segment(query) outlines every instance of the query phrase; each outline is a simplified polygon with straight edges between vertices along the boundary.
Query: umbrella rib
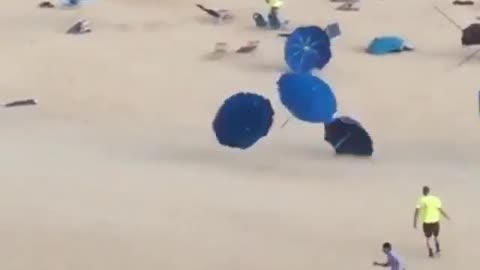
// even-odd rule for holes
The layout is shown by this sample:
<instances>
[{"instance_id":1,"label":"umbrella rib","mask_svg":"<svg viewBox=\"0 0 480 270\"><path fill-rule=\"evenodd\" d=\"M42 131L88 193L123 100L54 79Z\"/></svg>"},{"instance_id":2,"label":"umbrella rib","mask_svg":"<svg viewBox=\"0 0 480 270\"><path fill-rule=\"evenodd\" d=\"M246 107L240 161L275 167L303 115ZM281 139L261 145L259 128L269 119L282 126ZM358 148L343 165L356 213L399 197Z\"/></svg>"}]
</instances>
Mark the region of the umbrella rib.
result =
<instances>
[{"instance_id":1,"label":"umbrella rib","mask_svg":"<svg viewBox=\"0 0 480 270\"><path fill-rule=\"evenodd\" d=\"M349 131L348 134L341 139L337 143L335 146L335 150L336 149L342 145L350 136L351 138L351 134Z\"/></svg>"}]
</instances>

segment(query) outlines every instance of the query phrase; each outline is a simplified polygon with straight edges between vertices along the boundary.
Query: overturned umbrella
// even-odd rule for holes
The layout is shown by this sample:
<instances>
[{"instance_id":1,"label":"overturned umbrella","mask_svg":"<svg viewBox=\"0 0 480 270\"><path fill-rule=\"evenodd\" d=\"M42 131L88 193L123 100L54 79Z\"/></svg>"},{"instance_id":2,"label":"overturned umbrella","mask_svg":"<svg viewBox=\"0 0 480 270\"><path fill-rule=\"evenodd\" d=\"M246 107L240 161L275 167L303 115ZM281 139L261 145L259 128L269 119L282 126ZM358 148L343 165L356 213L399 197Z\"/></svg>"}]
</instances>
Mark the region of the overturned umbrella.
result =
<instances>
[{"instance_id":1,"label":"overturned umbrella","mask_svg":"<svg viewBox=\"0 0 480 270\"><path fill-rule=\"evenodd\" d=\"M324 140L326 141L334 147L336 154L363 156L371 156L373 153L373 143L371 137L362 125L357 121L349 117L343 116L344 117L339 117L330 122L325 124L325 133Z\"/></svg>"},{"instance_id":2,"label":"overturned umbrella","mask_svg":"<svg viewBox=\"0 0 480 270\"><path fill-rule=\"evenodd\" d=\"M440 9L434 5L434 9L446 19L454 26L462 32L461 41L462 46L469 46L480 45L480 23L474 23L465 28L461 26ZM475 56L480 52L480 49L477 49L471 54L464 58L459 64L460 65L464 64Z\"/></svg>"}]
</instances>

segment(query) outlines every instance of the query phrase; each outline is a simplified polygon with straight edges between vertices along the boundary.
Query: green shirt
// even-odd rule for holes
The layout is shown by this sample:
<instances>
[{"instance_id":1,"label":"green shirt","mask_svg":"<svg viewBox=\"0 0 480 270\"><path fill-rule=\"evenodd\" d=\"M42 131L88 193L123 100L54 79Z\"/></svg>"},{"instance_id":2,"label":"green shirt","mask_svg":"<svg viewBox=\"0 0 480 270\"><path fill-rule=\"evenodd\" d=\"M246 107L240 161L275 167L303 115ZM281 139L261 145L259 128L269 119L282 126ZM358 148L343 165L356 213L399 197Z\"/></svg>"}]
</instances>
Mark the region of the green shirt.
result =
<instances>
[{"instance_id":1,"label":"green shirt","mask_svg":"<svg viewBox=\"0 0 480 270\"><path fill-rule=\"evenodd\" d=\"M440 209L442 208L442 204L441 199L437 197L432 195L426 195L428 196L423 196L419 199L417 203L416 208L419 209L423 219L423 223L435 223L440 221L441 215Z\"/></svg>"}]
</instances>

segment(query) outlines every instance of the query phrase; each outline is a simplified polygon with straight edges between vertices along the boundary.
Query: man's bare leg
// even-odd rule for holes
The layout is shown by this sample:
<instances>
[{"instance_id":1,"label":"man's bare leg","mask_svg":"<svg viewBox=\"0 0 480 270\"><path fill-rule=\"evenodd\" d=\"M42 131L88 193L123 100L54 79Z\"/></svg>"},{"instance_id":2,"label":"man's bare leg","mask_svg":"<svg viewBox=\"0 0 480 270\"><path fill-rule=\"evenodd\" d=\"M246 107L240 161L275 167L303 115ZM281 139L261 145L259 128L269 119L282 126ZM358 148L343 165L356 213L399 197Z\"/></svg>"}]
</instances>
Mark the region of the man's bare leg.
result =
<instances>
[{"instance_id":1,"label":"man's bare leg","mask_svg":"<svg viewBox=\"0 0 480 270\"><path fill-rule=\"evenodd\" d=\"M433 257L434 255L432 247L431 249L430 241L431 237L427 237L426 240L426 245L428 250L429 256L429 257Z\"/></svg>"}]
</instances>

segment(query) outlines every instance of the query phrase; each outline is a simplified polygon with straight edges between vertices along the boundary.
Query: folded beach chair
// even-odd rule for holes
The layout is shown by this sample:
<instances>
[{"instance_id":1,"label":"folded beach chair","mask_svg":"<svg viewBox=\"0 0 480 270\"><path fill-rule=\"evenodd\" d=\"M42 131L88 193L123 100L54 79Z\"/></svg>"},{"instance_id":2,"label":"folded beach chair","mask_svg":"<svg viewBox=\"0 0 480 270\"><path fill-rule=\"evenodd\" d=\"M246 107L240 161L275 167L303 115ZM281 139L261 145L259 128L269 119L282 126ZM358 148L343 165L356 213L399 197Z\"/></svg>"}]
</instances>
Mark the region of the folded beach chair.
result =
<instances>
[{"instance_id":1,"label":"folded beach chair","mask_svg":"<svg viewBox=\"0 0 480 270\"><path fill-rule=\"evenodd\" d=\"M89 22L87 20L83 19L82 19L69 28L66 33L69 34L82 34L89 33L92 31L88 25L89 25Z\"/></svg>"},{"instance_id":2,"label":"folded beach chair","mask_svg":"<svg viewBox=\"0 0 480 270\"><path fill-rule=\"evenodd\" d=\"M288 25L289 21L288 20L282 21L280 21L277 15L272 13L268 14L267 19L261 14L259 13L253 13L253 18L257 27L265 29L277 30L283 28Z\"/></svg>"},{"instance_id":3,"label":"folded beach chair","mask_svg":"<svg viewBox=\"0 0 480 270\"><path fill-rule=\"evenodd\" d=\"M216 18L218 24L226 20L234 19L233 18L233 16L228 10L224 9L220 9L216 10L207 8L204 6L200 4L196 4L196 6L205 12L209 15L215 18Z\"/></svg>"},{"instance_id":4,"label":"folded beach chair","mask_svg":"<svg viewBox=\"0 0 480 270\"><path fill-rule=\"evenodd\" d=\"M274 12L270 12L268 15L268 20L270 29L276 30L281 28L282 25L276 13Z\"/></svg>"},{"instance_id":5,"label":"folded beach chair","mask_svg":"<svg viewBox=\"0 0 480 270\"><path fill-rule=\"evenodd\" d=\"M261 28L265 28L268 27L268 23L265 19L262 14L258 13L254 13L253 16L253 18L257 27Z\"/></svg>"},{"instance_id":6,"label":"folded beach chair","mask_svg":"<svg viewBox=\"0 0 480 270\"><path fill-rule=\"evenodd\" d=\"M355 4L359 2L359 0L348 0L336 8L337 10L342 11L359 11L359 8L354 6Z\"/></svg>"}]
</instances>

